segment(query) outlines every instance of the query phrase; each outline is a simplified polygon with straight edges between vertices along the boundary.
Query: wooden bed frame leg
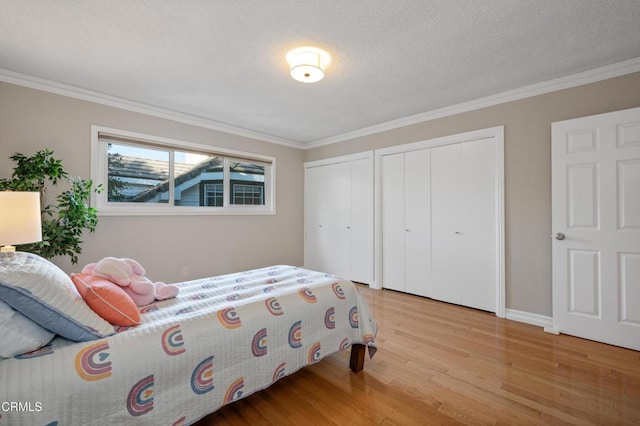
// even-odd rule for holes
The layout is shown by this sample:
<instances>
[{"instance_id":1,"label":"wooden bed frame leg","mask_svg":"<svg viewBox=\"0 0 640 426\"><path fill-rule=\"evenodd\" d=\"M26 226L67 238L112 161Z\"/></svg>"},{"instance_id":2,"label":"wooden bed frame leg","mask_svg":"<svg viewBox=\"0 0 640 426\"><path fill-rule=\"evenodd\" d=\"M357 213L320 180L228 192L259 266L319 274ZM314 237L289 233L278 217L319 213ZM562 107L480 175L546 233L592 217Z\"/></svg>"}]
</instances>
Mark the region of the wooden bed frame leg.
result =
<instances>
[{"instance_id":1,"label":"wooden bed frame leg","mask_svg":"<svg viewBox=\"0 0 640 426\"><path fill-rule=\"evenodd\" d=\"M353 344L351 349L350 360L350 369L355 373L362 371L364 367L365 354L366 350L366 346L362 344Z\"/></svg>"}]
</instances>

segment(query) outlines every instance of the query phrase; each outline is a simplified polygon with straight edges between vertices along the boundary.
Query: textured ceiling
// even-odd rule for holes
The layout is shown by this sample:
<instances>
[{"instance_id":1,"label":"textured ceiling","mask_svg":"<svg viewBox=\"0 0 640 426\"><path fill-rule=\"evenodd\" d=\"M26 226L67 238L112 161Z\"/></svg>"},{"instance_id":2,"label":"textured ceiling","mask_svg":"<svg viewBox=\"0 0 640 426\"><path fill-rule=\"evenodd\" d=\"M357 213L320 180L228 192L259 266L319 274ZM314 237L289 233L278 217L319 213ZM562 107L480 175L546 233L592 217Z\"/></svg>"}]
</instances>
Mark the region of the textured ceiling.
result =
<instances>
[{"instance_id":1,"label":"textured ceiling","mask_svg":"<svg viewBox=\"0 0 640 426\"><path fill-rule=\"evenodd\" d=\"M140 0L134 1L98 0L0 0L0 68L5 70L170 110L299 143L313 142L382 123L611 64L640 56L640 0L347 0L233 0ZM334 58L324 80L315 84L298 83L289 77L285 54L289 49L309 44L326 49Z\"/></svg>"}]
</instances>

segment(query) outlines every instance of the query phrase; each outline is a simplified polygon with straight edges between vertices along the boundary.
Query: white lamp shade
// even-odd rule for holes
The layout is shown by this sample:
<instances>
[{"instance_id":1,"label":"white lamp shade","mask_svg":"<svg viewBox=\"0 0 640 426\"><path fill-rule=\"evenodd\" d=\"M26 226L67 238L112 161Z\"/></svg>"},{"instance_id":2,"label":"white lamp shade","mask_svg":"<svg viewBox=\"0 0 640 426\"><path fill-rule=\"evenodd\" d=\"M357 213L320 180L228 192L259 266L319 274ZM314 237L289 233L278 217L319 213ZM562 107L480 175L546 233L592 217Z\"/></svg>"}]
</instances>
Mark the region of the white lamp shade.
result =
<instances>
[{"instance_id":1,"label":"white lamp shade","mask_svg":"<svg viewBox=\"0 0 640 426\"><path fill-rule=\"evenodd\" d=\"M293 78L298 81L305 83L313 83L321 80L324 76L324 72L321 68L311 65L303 64L291 68L290 73Z\"/></svg>"},{"instance_id":2,"label":"white lamp shade","mask_svg":"<svg viewBox=\"0 0 640 426\"><path fill-rule=\"evenodd\" d=\"M0 246L23 244L38 242L42 240L40 200L40 193L34 192L0 191Z\"/></svg>"},{"instance_id":3,"label":"white lamp shade","mask_svg":"<svg viewBox=\"0 0 640 426\"><path fill-rule=\"evenodd\" d=\"M314 47L301 47L287 52L286 59L290 67L290 74L295 80L306 83L313 83L322 79L325 73L325 69L331 60L329 54L322 50Z\"/></svg>"}]
</instances>

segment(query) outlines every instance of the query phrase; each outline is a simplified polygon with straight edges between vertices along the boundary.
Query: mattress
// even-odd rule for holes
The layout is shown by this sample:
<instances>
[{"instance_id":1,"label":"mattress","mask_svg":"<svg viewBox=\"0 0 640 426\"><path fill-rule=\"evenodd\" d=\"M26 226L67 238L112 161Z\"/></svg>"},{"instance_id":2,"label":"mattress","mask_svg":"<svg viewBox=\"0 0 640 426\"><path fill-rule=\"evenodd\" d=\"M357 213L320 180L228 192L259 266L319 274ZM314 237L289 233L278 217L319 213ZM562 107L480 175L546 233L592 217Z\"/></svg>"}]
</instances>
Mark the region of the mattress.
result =
<instances>
[{"instance_id":1,"label":"mattress","mask_svg":"<svg viewBox=\"0 0 640 426\"><path fill-rule=\"evenodd\" d=\"M140 326L119 329L116 335L88 342L74 342L58 337L41 350L0 361L0 425L88 425L121 424L179 425L190 424L221 407L269 386L277 380L338 351L344 350L357 343L375 348L376 323L353 283L328 274L285 265L280 265L233 274L178 283L181 292L177 298L141 307L142 322Z\"/></svg>"}]
</instances>

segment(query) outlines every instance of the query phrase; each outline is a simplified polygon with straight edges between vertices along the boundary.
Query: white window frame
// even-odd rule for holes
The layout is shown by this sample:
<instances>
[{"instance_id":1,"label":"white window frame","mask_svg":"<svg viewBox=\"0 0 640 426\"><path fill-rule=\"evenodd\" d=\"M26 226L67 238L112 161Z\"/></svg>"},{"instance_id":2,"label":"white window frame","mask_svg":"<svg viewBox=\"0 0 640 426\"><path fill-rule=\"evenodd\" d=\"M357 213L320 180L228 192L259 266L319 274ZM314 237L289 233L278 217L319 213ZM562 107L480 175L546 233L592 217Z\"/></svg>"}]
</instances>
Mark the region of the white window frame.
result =
<instances>
[{"instance_id":1,"label":"white window frame","mask_svg":"<svg viewBox=\"0 0 640 426\"><path fill-rule=\"evenodd\" d=\"M104 190L99 194L92 193L91 203L97 210L99 216L152 216L175 215L271 215L275 214L275 181L276 157L260 155L200 144L95 125L91 125L91 176L95 185L102 184ZM177 206L170 204L115 202L109 202L107 198L108 162L107 142L99 139L101 134L121 139L127 139L136 144L142 145L146 144L178 151L186 150L223 157L225 170L223 183L224 193L224 206L220 207L200 206ZM230 198L229 177L229 161L254 162L265 166L264 183L264 205L234 205L229 203ZM173 180L173 173L170 173L169 182L170 200L173 200L174 185ZM174 156L170 156L171 164Z\"/></svg>"}]
</instances>

